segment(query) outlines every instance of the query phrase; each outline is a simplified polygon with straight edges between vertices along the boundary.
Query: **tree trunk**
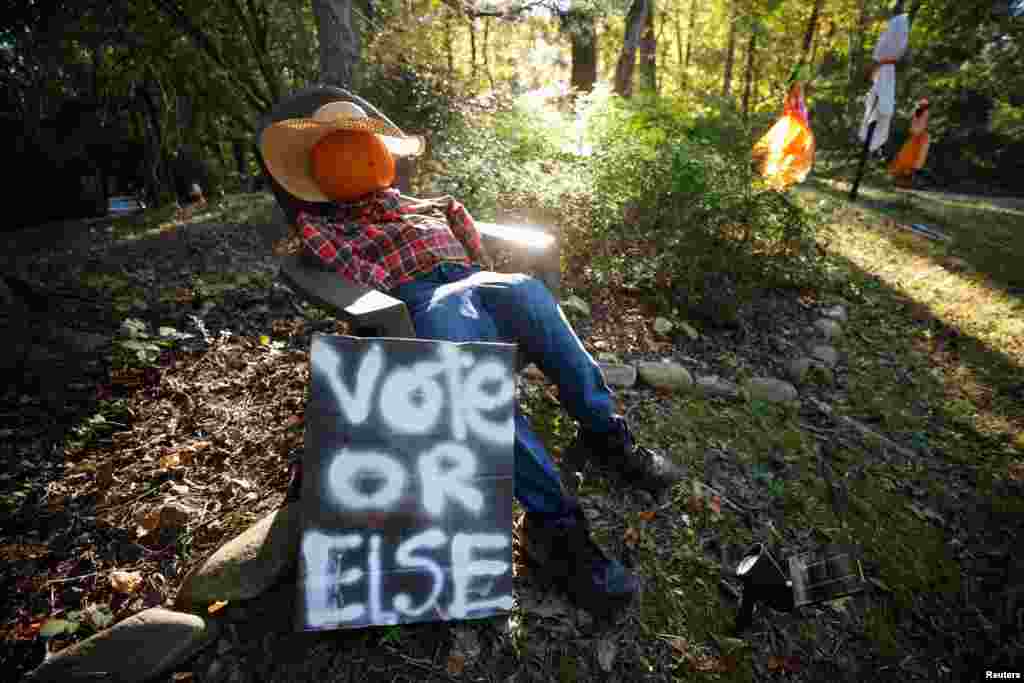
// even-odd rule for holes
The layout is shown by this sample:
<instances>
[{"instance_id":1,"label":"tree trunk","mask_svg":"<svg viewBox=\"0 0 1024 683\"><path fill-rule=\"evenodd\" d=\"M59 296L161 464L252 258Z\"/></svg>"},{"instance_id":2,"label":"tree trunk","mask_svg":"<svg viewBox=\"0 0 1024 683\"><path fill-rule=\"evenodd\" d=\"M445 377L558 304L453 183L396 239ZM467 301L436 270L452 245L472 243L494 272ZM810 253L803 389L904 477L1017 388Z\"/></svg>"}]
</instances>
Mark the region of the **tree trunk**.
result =
<instances>
[{"instance_id":1,"label":"tree trunk","mask_svg":"<svg viewBox=\"0 0 1024 683\"><path fill-rule=\"evenodd\" d=\"M168 186L163 161L164 154L163 145L163 133L156 99L159 95L159 89L153 87L150 82L139 89L140 96L144 111L145 151L145 175L146 195L152 206L159 205Z\"/></svg>"},{"instance_id":2,"label":"tree trunk","mask_svg":"<svg viewBox=\"0 0 1024 683\"><path fill-rule=\"evenodd\" d=\"M571 69L570 86L575 92L588 93L592 91L597 79L597 55L598 43L595 17L585 10L570 10L559 15L561 31L569 36L571 47Z\"/></svg>"},{"instance_id":3,"label":"tree trunk","mask_svg":"<svg viewBox=\"0 0 1024 683\"><path fill-rule=\"evenodd\" d=\"M851 34L849 52L850 58L847 95L848 115L853 117L857 104L856 97L863 84L863 59L865 36L869 20L868 13L868 0L858 0L858 17L856 31Z\"/></svg>"},{"instance_id":4,"label":"tree trunk","mask_svg":"<svg viewBox=\"0 0 1024 683\"><path fill-rule=\"evenodd\" d=\"M351 0L313 0L313 8L316 21L319 44L319 82L348 89L353 87L361 52L360 35L353 15Z\"/></svg>"},{"instance_id":5,"label":"tree trunk","mask_svg":"<svg viewBox=\"0 0 1024 683\"><path fill-rule=\"evenodd\" d=\"M453 78L455 73L454 66L453 32L450 11L445 11L444 28L443 39L445 48L447 65L447 74L449 79Z\"/></svg>"},{"instance_id":6,"label":"tree trunk","mask_svg":"<svg viewBox=\"0 0 1024 683\"><path fill-rule=\"evenodd\" d=\"M614 84L614 91L621 96L627 98L631 96L632 92L633 74L636 61L636 54L649 9L649 0L633 0L626 18L626 30L620 55L616 68Z\"/></svg>"},{"instance_id":7,"label":"tree trunk","mask_svg":"<svg viewBox=\"0 0 1024 683\"><path fill-rule=\"evenodd\" d=\"M490 65L489 52L489 44L490 26L492 17L484 17L484 23L483 44L482 49L485 74L488 80L491 90L494 91L496 86Z\"/></svg>"},{"instance_id":8,"label":"tree trunk","mask_svg":"<svg viewBox=\"0 0 1024 683\"><path fill-rule=\"evenodd\" d=\"M749 116L750 101L752 89L752 85L754 81L753 72L755 60L756 40L757 34L756 30L752 30L749 39L747 53L747 59L743 100L743 113L745 121Z\"/></svg>"},{"instance_id":9,"label":"tree trunk","mask_svg":"<svg viewBox=\"0 0 1024 683\"><path fill-rule=\"evenodd\" d=\"M248 184L248 178L246 152L246 146L241 140L235 140L232 143L233 152L239 177L240 190L246 191Z\"/></svg>"},{"instance_id":10,"label":"tree trunk","mask_svg":"<svg viewBox=\"0 0 1024 683\"><path fill-rule=\"evenodd\" d=\"M810 57L811 47L816 31L821 9L824 0L815 0L805 33L801 61L804 63L808 63Z\"/></svg>"},{"instance_id":11,"label":"tree trunk","mask_svg":"<svg viewBox=\"0 0 1024 683\"><path fill-rule=\"evenodd\" d=\"M683 78L684 84L688 82L688 71L691 60L693 39L695 29L697 10L697 0L691 0L689 23L687 35L687 43L685 55L685 59L683 65Z\"/></svg>"},{"instance_id":12,"label":"tree trunk","mask_svg":"<svg viewBox=\"0 0 1024 683\"><path fill-rule=\"evenodd\" d=\"M476 19L467 15L468 28L470 37L471 59L471 82L474 88L476 87L477 69L477 52Z\"/></svg>"},{"instance_id":13,"label":"tree trunk","mask_svg":"<svg viewBox=\"0 0 1024 683\"><path fill-rule=\"evenodd\" d=\"M731 4L731 12L729 34L726 55L724 70L722 96L727 98L731 96L731 90L733 73L736 37L737 13L737 0L733 0Z\"/></svg>"},{"instance_id":14,"label":"tree trunk","mask_svg":"<svg viewBox=\"0 0 1024 683\"><path fill-rule=\"evenodd\" d=\"M640 80L642 90L648 93L657 94L657 71L656 66L657 40L654 27L655 0L649 0L649 6L646 18L643 36L639 44Z\"/></svg>"}]
</instances>

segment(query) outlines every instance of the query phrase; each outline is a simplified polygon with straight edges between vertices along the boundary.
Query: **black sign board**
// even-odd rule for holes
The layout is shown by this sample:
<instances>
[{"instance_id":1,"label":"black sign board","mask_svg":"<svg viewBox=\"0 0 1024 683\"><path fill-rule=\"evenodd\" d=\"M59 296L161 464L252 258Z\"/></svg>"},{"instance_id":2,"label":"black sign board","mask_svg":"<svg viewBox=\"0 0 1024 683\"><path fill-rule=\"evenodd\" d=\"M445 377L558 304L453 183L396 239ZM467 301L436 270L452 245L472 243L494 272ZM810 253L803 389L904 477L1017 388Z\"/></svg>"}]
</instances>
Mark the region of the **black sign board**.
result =
<instances>
[{"instance_id":1,"label":"black sign board","mask_svg":"<svg viewBox=\"0 0 1024 683\"><path fill-rule=\"evenodd\" d=\"M306 434L301 501L303 512L296 622L303 631L376 625L489 617L512 608L512 516L516 346L507 344L442 342L413 339L361 338L317 334L313 338L311 352L311 391L306 410Z\"/></svg>"}]
</instances>

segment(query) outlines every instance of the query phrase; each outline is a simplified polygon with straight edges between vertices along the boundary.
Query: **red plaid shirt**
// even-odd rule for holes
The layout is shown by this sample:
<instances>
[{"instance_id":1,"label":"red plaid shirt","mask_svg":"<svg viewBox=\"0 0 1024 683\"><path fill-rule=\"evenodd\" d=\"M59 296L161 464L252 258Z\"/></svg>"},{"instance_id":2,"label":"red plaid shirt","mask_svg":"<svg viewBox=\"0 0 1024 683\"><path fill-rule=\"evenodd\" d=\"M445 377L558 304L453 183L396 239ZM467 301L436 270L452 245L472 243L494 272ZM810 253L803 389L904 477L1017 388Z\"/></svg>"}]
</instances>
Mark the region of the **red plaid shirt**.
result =
<instances>
[{"instance_id":1,"label":"red plaid shirt","mask_svg":"<svg viewBox=\"0 0 1024 683\"><path fill-rule=\"evenodd\" d=\"M463 263L482 262L481 241L473 220L462 204L449 197L442 199L403 203L397 190L385 189L356 204L336 204L322 216L300 211L296 219L305 244L327 265L335 268L343 278L384 292L429 272L442 262ZM437 216L440 211L446 220Z\"/></svg>"}]
</instances>

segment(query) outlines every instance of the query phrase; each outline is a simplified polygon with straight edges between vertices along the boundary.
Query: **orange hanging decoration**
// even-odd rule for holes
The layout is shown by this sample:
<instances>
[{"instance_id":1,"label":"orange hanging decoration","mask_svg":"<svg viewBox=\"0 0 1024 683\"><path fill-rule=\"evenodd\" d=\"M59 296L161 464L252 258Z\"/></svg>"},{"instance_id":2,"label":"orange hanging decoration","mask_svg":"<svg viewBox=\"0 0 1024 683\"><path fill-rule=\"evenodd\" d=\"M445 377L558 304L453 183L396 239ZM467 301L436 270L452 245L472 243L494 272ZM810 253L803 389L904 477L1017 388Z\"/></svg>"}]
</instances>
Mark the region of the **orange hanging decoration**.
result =
<instances>
[{"instance_id":1,"label":"orange hanging decoration","mask_svg":"<svg viewBox=\"0 0 1024 683\"><path fill-rule=\"evenodd\" d=\"M912 187L915 173L922 169L927 158L930 144L930 139L927 129L929 114L929 103L928 99L921 99L912 117L909 136L899 153L890 165L888 170L896 186L908 188Z\"/></svg>"},{"instance_id":2,"label":"orange hanging decoration","mask_svg":"<svg viewBox=\"0 0 1024 683\"><path fill-rule=\"evenodd\" d=\"M782 116L754 146L752 152L752 157L760 173L771 187L781 190L805 180L813 165L815 150L815 139L809 125L801 84L798 82L793 84L786 99Z\"/></svg>"}]
</instances>

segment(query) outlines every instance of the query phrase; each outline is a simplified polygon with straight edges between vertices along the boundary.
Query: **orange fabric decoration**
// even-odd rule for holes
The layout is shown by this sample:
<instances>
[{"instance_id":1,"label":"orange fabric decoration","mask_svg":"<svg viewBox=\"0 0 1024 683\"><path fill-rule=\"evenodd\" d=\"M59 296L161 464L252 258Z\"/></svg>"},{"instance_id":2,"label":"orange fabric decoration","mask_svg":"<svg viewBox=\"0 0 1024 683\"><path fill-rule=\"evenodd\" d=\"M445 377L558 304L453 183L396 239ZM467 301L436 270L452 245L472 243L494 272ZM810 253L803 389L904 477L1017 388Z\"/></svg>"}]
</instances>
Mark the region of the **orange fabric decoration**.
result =
<instances>
[{"instance_id":1,"label":"orange fabric decoration","mask_svg":"<svg viewBox=\"0 0 1024 683\"><path fill-rule=\"evenodd\" d=\"M815 150L815 138L809 126L807 112L800 83L795 83L786 98L783 115L755 145L752 151L752 157L760 173L771 187L782 190L791 185L805 180L813 165Z\"/></svg>"},{"instance_id":2,"label":"orange fabric decoration","mask_svg":"<svg viewBox=\"0 0 1024 683\"><path fill-rule=\"evenodd\" d=\"M333 200L352 201L370 193L389 187L395 179L395 159L383 142L373 133L360 131L342 130L327 135L316 143L310 153L311 173L323 193Z\"/></svg>"},{"instance_id":3,"label":"orange fabric decoration","mask_svg":"<svg viewBox=\"0 0 1024 683\"><path fill-rule=\"evenodd\" d=\"M927 128L929 113L927 100L922 100L912 117L909 138L904 144L899 153L889 166L889 172L897 185L906 186L910 185L913 174L924 166L930 146L930 139Z\"/></svg>"}]
</instances>

